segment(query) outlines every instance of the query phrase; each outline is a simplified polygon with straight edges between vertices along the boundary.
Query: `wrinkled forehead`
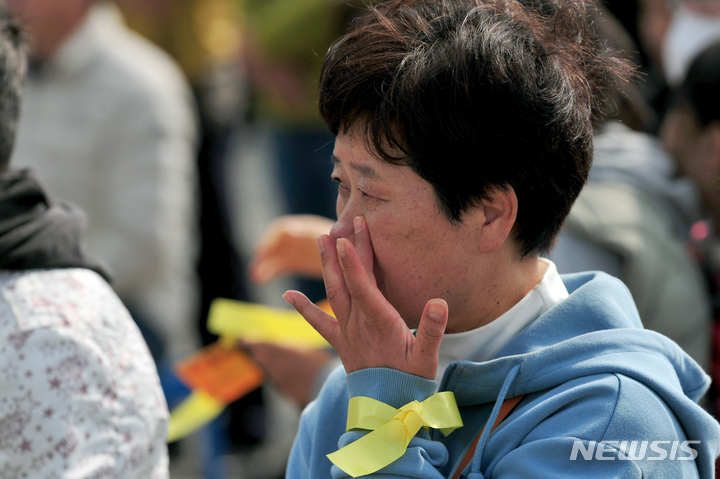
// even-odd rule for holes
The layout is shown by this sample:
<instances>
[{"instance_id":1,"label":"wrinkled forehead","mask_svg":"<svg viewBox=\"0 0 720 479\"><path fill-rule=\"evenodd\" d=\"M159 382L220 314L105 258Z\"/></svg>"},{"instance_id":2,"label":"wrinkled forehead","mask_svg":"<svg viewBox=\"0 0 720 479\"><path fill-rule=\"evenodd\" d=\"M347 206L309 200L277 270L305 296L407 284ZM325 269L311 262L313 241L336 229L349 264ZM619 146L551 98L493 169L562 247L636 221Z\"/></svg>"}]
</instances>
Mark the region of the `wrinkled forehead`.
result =
<instances>
[{"instance_id":1,"label":"wrinkled forehead","mask_svg":"<svg viewBox=\"0 0 720 479\"><path fill-rule=\"evenodd\" d=\"M379 162L397 166L410 166L406 153L403 149L393 142L399 142L397 131L392 131L378 130L369 122L365 120L358 120L348 126L345 126L339 129L336 138L336 152L339 139L346 144L352 145L352 151L360 152L363 157L371 158ZM338 155L339 159L345 159Z\"/></svg>"},{"instance_id":2,"label":"wrinkled forehead","mask_svg":"<svg viewBox=\"0 0 720 479\"><path fill-rule=\"evenodd\" d=\"M336 137L334 148L331 159L335 167L353 171L362 177L373 179L379 179L383 168L390 165L380 157L369 140L362 125L344 131L340 131Z\"/></svg>"}]
</instances>

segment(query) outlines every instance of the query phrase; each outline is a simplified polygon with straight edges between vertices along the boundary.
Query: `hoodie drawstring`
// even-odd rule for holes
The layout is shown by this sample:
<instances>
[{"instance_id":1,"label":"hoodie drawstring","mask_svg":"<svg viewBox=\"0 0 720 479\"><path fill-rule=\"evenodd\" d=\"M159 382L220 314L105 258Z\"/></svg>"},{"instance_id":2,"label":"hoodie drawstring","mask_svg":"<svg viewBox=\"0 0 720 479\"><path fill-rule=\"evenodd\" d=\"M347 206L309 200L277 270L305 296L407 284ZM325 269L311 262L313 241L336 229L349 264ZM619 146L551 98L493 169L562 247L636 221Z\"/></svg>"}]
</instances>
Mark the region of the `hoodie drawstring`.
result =
<instances>
[{"instance_id":1,"label":"hoodie drawstring","mask_svg":"<svg viewBox=\"0 0 720 479\"><path fill-rule=\"evenodd\" d=\"M509 390L510 386L520 370L521 365L517 364L509 373L505 379L497 399L494 405L490 416L482 433L471 464L471 471L467 479L482 479L483 475L480 471L483 450L490 434L492 431L492 426L494 424ZM490 428L486 425L491 425Z\"/></svg>"}]
</instances>

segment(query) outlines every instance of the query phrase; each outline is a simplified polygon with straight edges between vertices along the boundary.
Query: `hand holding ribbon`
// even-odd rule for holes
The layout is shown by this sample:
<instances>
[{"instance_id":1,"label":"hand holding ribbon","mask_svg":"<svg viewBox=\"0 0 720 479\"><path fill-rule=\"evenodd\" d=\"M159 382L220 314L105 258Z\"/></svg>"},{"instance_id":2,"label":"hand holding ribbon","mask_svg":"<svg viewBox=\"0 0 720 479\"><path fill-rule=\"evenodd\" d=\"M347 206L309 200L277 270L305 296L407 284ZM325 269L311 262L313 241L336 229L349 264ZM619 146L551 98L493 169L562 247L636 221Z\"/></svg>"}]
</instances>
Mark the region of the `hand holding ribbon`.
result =
<instances>
[{"instance_id":1,"label":"hand holding ribbon","mask_svg":"<svg viewBox=\"0 0 720 479\"><path fill-rule=\"evenodd\" d=\"M452 392L440 392L422 402L414 401L396 409L379 401L366 397L351 397L348 407L347 430L358 429L372 430L369 434L333 453L327 456L338 467L353 477L358 477L373 473L399 459L405 452L411 440L422 427L439 429L446 436L463 424Z\"/></svg>"}]
</instances>

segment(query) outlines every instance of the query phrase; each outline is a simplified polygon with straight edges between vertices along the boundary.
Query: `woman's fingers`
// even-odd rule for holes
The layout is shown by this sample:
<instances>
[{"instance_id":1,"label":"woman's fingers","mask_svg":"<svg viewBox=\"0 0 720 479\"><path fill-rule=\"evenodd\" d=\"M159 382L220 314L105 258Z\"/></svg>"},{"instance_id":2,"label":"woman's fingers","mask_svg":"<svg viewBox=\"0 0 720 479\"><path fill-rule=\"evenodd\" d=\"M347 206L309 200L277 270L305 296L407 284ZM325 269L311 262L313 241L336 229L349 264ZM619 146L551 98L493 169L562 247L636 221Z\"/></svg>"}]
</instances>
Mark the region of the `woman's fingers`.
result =
<instances>
[{"instance_id":1,"label":"woman's fingers","mask_svg":"<svg viewBox=\"0 0 720 479\"><path fill-rule=\"evenodd\" d=\"M448 307L446 302L441 299L432 299L426 304L417 330L416 341L413 347L413 359L423 370L416 374L429 378L435 378L436 374L438 353L441 341L444 335L448 317Z\"/></svg>"},{"instance_id":2,"label":"woman's fingers","mask_svg":"<svg viewBox=\"0 0 720 479\"><path fill-rule=\"evenodd\" d=\"M338 340L339 326L337 320L314 304L301 292L290 290L283 295L283 299L296 309L315 330L332 346L336 349Z\"/></svg>"},{"instance_id":3,"label":"woman's fingers","mask_svg":"<svg viewBox=\"0 0 720 479\"><path fill-rule=\"evenodd\" d=\"M328 235L322 235L317 238L318 249L319 247L322 262L323 278L326 290L326 296L339 321L346 322L350 313L350 303L351 299L344 282L343 273L340 265L338 259L335 245Z\"/></svg>"},{"instance_id":4,"label":"woman's fingers","mask_svg":"<svg viewBox=\"0 0 720 479\"><path fill-rule=\"evenodd\" d=\"M386 322L392 320L392 315L395 311L377 288L373 279L369 277L354 246L349 240L342 238L337 240L337 251L345 281L345 284L353 302L357 304L369 323L384 326Z\"/></svg>"},{"instance_id":5,"label":"woman's fingers","mask_svg":"<svg viewBox=\"0 0 720 479\"><path fill-rule=\"evenodd\" d=\"M373 284L376 284L373 271L374 255L369 230L365 218L361 216L355 217L353 222L354 230L354 245L357 251L360 261Z\"/></svg>"}]
</instances>

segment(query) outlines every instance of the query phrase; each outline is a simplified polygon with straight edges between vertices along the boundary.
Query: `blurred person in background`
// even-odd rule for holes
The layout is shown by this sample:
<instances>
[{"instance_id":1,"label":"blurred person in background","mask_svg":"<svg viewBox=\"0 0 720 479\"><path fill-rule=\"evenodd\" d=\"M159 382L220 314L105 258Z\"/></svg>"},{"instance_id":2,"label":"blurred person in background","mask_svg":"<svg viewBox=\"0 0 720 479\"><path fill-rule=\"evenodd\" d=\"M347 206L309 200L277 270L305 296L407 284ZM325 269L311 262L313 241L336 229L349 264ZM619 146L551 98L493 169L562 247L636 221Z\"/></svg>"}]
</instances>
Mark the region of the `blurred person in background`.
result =
<instances>
[{"instance_id":1,"label":"blurred person in background","mask_svg":"<svg viewBox=\"0 0 720 479\"><path fill-rule=\"evenodd\" d=\"M196 243L195 189L197 180L194 162L197 129L193 100L186 81L175 63L165 53L126 28L116 7L109 2L90 0L10 0L11 9L26 23L30 34L31 62L13 161L19 166L33 166L44 176L55 193L83 207L88 215L88 243L98 255L106 260L115 273L114 288L141 327L156 360L163 358L166 342L172 357L196 347L190 333L196 306L196 284L194 267Z\"/></svg>"},{"instance_id":2,"label":"blurred person in background","mask_svg":"<svg viewBox=\"0 0 720 479\"><path fill-rule=\"evenodd\" d=\"M317 108L318 77L324 53L345 28L346 21L335 0L325 0L310 2L297 2L293 0L241 0L246 29L245 56L256 99L255 107L259 120L268 122L273 129L277 167L288 212L293 214L312 213L334 218L334 187L327 179L331 169L329 159L333 138L321 121Z\"/></svg>"},{"instance_id":3,"label":"blurred person in background","mask_svg":"<svg viewBox=\"0 0 720 479\"><path fill-rule=\"evenodd\" d=\"M710 392L711 410L715 417L720 417L720 324L720 43L716 43L702 52L692 63L683 82L677 91L674 106L665 119L662 131L663 142L676 160L679 172L693 179L699 189L707 219L696 223L692 228L692 252L705 273L712 300L712 312L714 317L713 350L711 372L713 383Z\"/></svg>"},{"instance_id":4,"label":"blurred person in background","mask_svg":"<svg viewBox=\"0 0 720 479\"><path fill-rule=\"evenodd\" d=\"M300 1L292 0L240 0L245 24L244 56L254 94L254 111L257 121L269 127L271 132L274 169L279 179L285 211L291 214L311 214L335 218L336 188L328 178L332 169L329 159L333 148L334 138L323 124L318 111L318 78L324 54L332 42L343 32L356 9L351 4L360 2L338 2L334 0ZM299 287L316 301L324 297L324 287L321 282L300 280ZM262 279L263 271L255 271L256 278Z\"/></svg>"},{"instance_id":5,"label":"blurred person in background","mask_svg":"<svg viewBox=\"0 0 720 479\"><path fill-rule=\"evenodd\" d=\"M200 192L200 245L198 267L200 286L200 306L197 317L197 330L205 345L217 339L206 330L207 315L212 300L219 297L243 300L248 300L244 268L238 251L234 243L234 235L227 177L228 149L231 137L245 112L247 92L240 55L242 40L240 10L236 0L117 0L118 5L127 19L128 26L168 52L178 63L190 82L199 110L201 137L197 158Z\"/></svg>"},{"instance_id":6,"label":"blurred person in background","mask_svg":"<svg viewBox=\"0 0 720 479\"><path fill-rule=\"evenodd\" d=\"M667 28L659 43L660 47L661 63L665 77L671 87L677 88L682 82L694 58L708 46L715 42L720 40L720 0L682 0L671 5Z\"/></svg>"},{"instance_id":7,"label":"blurred person in background","mask_svg":"<svg viewBox=\"0 0 720 479\"><path fill-rule=\"evenodd\" d=\"M693 58L707 46L720 38L720 0L636 0L637 6L636 40L641 47L648 64L641 87L644 92L644 96L656 112L656 116L649 121L644 130L654 134L658 134L661 122L671 101L672 90L681 83ZM612 5L625 3L625 0L605 0Z\"/></svg>"},{"instance_id":8,"label":"blurred person in background","mask_svg":"<svg viewBox=\"0 0 720 479\"><path fill-rule=\"evenodd\" d=\"M5 3L0 2L0 476L11 478L60 478L119 477L131 479L168 479L168 458L166 442L168 413L153 360L137 327L108 282L110 275L103 263L89 253L84 244L85 216L75 205L56 200L32 169L9 169L20 107L21 83L25 68L25 60L19 28L9 18Z\"/></svg>"},{"instance_id":9,"label":"blurred person in background","mask_svg":"<svg viewBox=\"0 0 720 479\"><path fill-rule=\"evenodd\" d=\"M648 110L634 84L627 84L613 94L611 112L598 119L594 138L595 156L588 183L580 194L570 213L557 243L549 257L563 274L592 270L604 271L623 280L631 292L645 328L659 332L675 341L706 370L709 362L711 318L701 272L686 251L691 225L701 217L698 191L688 178L678 178L674 162L656 137L638 131L645 122ZM637 50L624 29L606 10L595 20L596 31L602 42L629 56Z\"/></svg>"},{"instance_id":10,"label":"blurred person in background","mask_svg":"<svg viewBox=\"0 0 720 479\"><path fill-rule=\"evenodd\" d=\"M653 115L647 119L641 130L657 135L659 131L661 121L668 107L672 89L680 83L693 57L709 44L720 37L720 1L716 0L602 0L608 9L618 18L631 36L638 49L641 78L638 86L645 100L653 108Z\"/></svg>"},{"instance_id":11,"label":"blurred person in background","mask_svg":"<svg viewBox=\"0 0 720 479\"><path fill-rule=\"evenodd\" d=\"M651 108L641 127L642 131L656 135L659 127L661 115L664 110L668 88L660 64L659 39L663 37L666 31L669 17L670 7L667 0L601 0L602 4L616 17L632 40L640 74L637 86L646 104Z\"/></svg>"},{"instance_id":12,"label":"blurred person in background","mask_svg":"<svg viewBox=\"0 0 720 479\"><path fill-rule=\"evenodd\" d=\"M237 0L117 0L118 5L126 18L129 26L162 48L176 60L189 80L198 106L201 136L200 145L196 159L200 190L200 245L197 271L200 284L199 308L195 317L195 330L204 345L217 340L206 328L210 305L215 298L224 298L247 301L251 299L247 286L245 266L236 242L239 235L234 222L231 188L236 187L228 180L232 158L231 140L242 126L247 106L247 89L241 52L243 37L241 10ZM212 435L213 446L207 449L211 455L228 453L230 444L242 448L256 445L266 437L266 410L261 387L232 404L228 414L212 425L211 429L217 426L219 434ZM222 462L213 458L206 458L204 465L206 477L224 477Z\"/></svg>"}]
</instances>

